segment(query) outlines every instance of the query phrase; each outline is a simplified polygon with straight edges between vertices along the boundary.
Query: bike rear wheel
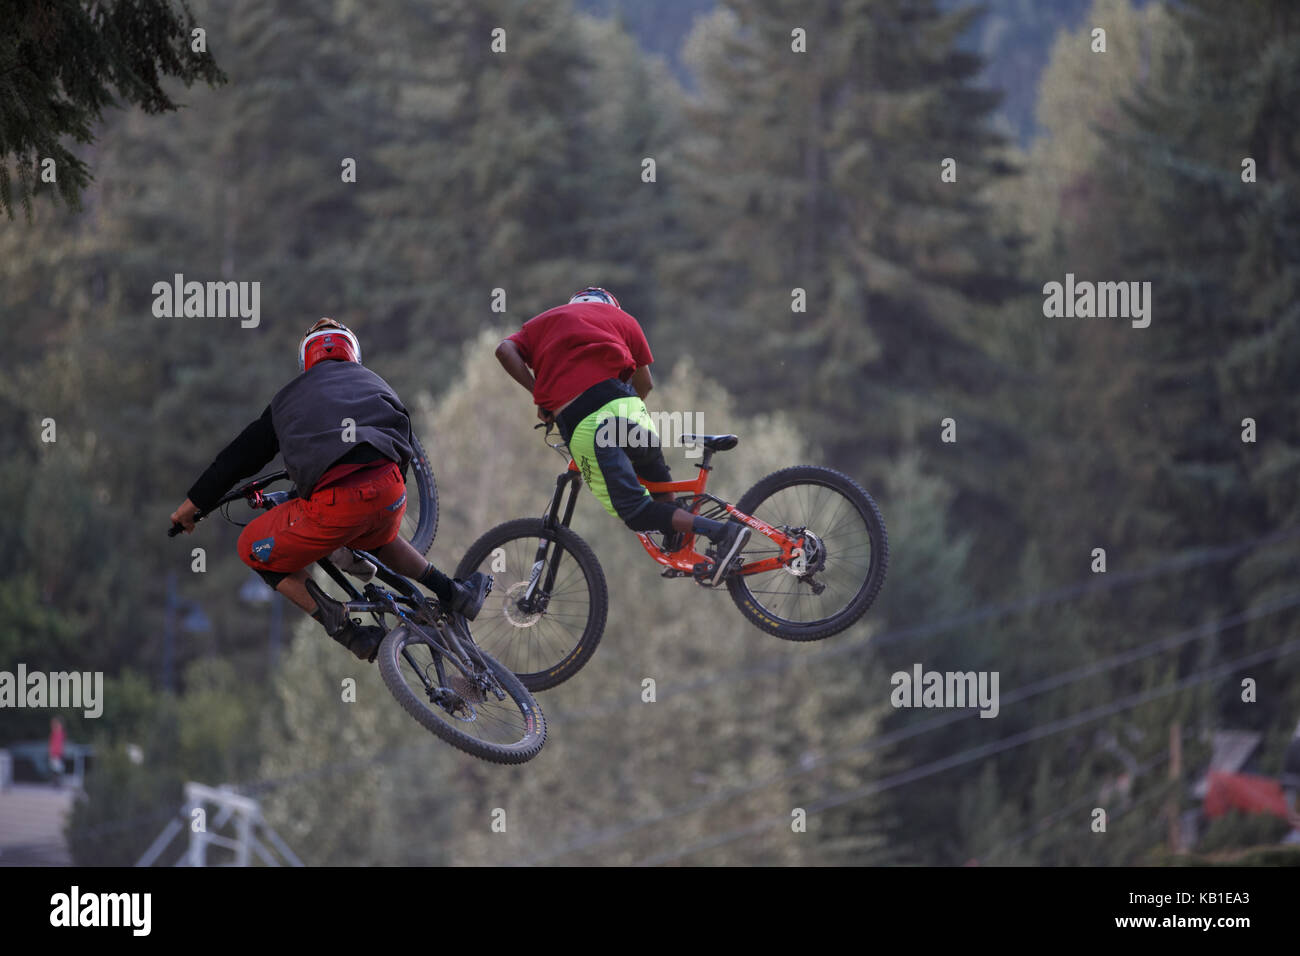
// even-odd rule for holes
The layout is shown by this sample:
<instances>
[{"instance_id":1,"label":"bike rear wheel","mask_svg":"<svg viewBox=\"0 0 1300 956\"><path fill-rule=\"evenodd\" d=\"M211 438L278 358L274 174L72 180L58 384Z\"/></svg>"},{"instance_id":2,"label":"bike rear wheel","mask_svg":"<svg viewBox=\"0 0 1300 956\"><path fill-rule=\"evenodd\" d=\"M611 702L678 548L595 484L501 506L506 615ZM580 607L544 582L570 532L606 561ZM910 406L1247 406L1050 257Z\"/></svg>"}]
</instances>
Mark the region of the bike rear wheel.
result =
<instances>
[{"instance_id":1,"label":"bike rear wheel","mask_svg":"<svg viewBox=\"0 0 1300 956\"><path fill-rule=\"evenodd\" d=\"M454 747L491 762L503 764L521 764L537 756L546 741L545 717L527 689L509 669L478 648L476 653L482 662L460 660L437 647L420 629L403 622L388 633L379 647L378 662L381 676L393 696L418 723Z\"/></svg>"},{"instance_id":2,"label":"bike rear wheel","mask_svg":"<svg viewBox=\"0 0 1300 956\"><path fill-rule=\"evenodd\" d=\"M415 480L415 495L411 495L408 484L407 508L402 520L400 534L405 538L422 554L427 554L435 537L438 523L438 502L436 484L428 456L419 440L412 434L414 454L409 466Z\"/></svg>"},{"instance_id":3,"label":"bike rear wheel","mask_svg":"<svg viewBox=\"0 0 1300 956\"><path fill-rule=\"evenodd\" d=\"M801 575L788 568L755 575L734 575L727 580L727 588L740 611L760 629L785 639L799 641L819 640L843 631L857 621L873 603L884 582L888 561L888 541L883 519L872 497L849 477L827 468L800 466L778 471L762 479L737 502L735 508L787 533L803 533L808 541L807 572ZM781 549L770 539L754 531L741 557L745 564L778 555Z\"/></svg>"},{"instance_id":4,"label":"bike rear wheel","mask_svg":"<svg viewBox=\"0 0 1300 956\"><path fill-rule=\"evenodd\" d=\"M525 687L534 692L550 689L575 675L592 656L603 634L608 610L608 591L603 571L592 549L570 529L557 525L548 527L542 519L515 519L492 528L471 545L457 567L456 576L463 580L479 570L495 576L494 588L474 622L477 643L517 674ZM543 542L547 545L546 566L539 570L539 586L530 605L525 597L534 569L537 553ZM553 567L556 573L551 588L543 587Z\"/></svg>"}]
</instances>

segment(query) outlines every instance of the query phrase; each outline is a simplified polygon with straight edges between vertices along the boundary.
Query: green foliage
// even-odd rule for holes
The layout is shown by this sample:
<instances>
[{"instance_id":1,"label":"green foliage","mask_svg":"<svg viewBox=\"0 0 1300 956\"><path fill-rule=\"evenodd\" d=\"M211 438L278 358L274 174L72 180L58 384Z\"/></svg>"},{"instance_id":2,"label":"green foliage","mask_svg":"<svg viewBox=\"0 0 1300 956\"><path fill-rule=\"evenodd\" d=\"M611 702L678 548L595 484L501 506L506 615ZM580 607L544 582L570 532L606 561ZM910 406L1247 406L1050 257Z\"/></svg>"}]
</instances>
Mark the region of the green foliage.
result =
<instances>
[{"instance_id":1,"label":"green foliage","mask_svg":"<svg viewBox=\"0 0 1300 956\"><path fill-rule=\"evenodd\" d=\"M17 198L31 221L33 195L41 191L40 163L53 159L58 195L74 209L92 179L88 164L68 148L66 138L85 145L95 142L94 127L108 107L129 104L153 115L179 108L162 84L166 79L178 79L187 87L200 79L215 85L226 79L210 55L192 50L191 32L195 22L186 5L168 0L115 0L90 5L79 0L46 0L38 5L8 0L0 5L0 21L7 25L0 37L0 209L13 219L14 177L18 185Z\"/></svg>"},{"instance_id":2,"label":"green foliage","mask_svg":"<svg viewBox=\"0 0 1300 956\"><path fill-rule=\"evenodd\" d=\"M1183 778L1204 767L1210 729L1256 728L1266 769L1290 736L1300 701L1294 654L1167 693L1171 685L1291 639L1294 610L1218 627L1293 592L1295 544L1288 538L1146 576L1143 569L1300 524L1297 305L1297 12L1282 0L1168 4L1097 0L1090 6L995 0L982 21L963 3L870 0L814 5L778 0L674 3L682 22L648 24L640 7L542 2L236 3L197 11L231 84L194 87L184 111L162 96L166 81L219 80L211 59L187 54L188 15L167 4L32 4L8 18L1 0L0 137L19 186L59 138L93 130L95 181L58 171L85 207L34 203L28 223L1 231L0 489L10 516L0 526L0 664L107 672L104 717L67 720L71 740L96 744L97 760L69 829L78 863L132 863L177 809L185 780L235 784L263 799L271 824L308 863L856 863L1117 865L1161 861L1169 813L1192 805L1167 768L1170 725L1183 728ZM575 523L606 567L612 603L605 642L581 676L541 698L553 734L541 758L523 768L488 767L435 742L396 707L376 675L290 610L295 639L275 671L267 670L267 610L236 597L249 572L232 552L237 529L214 518L188 539L165 539L166 517L202 468L294 372L293 346L312 319L331 314L359 331L368 362L404 395L436 469L443 515L431 559L450 570L473 538L502 520L540 513L561 463L532 430L532 405L490 355L501 335L590 282L611 287L645 326L657 358L651 407L703 412L708 431L737 431L743 444L718 459L713 486L733 500L770 470L805 461L842 468L877 496L891 533L891 573L876 608L855 628L822 645L792 645L758 634L722 595L658 577L631 535L583 495ZM889 708L890 674L921 662L927 670L997 670L1007 702L998 717L926 726L935 714ZM1041 288L1066 276L1152 282L1153 325L1043 317ZM154 317L152 287L175 276L261 282L261 323ZM1040 135L1024 149L1004 141L994 81L1050 56L1041 84L1014 88L1003 115L1021 129L1035 101ZM131 57L164 52L127 77L111 30L88 34L87 17L157 14ZM94 66L26 119L19 81L49 95L70 55ZM684 85L628 35L670 54L689 14L701 13L674 63L691 71ZM18 713L0 729L6 740L43 737L49 713ZM1223 825L1208 845L1272 838ZM207 632L177 626L194 606L212 622ZM118 97L145 110L102 111L115 81ZM1106 24L1108 52L1091 52L1090 29ZM795 808L810 809L807 835L790 831ZM791 50L792 26L807 30L808 54ZM1241 701L1241 678L1258 681L1259 701ZM1244 417L1257 420L1258 442L1239 440ZM67 42L29 54L46 30ZM1095 547L1107 549L1107 573L1090 570ZM1105 835L1088 825L1097 807L1109 815ZM658 701L641 702L643 679L656 680ZM169 579L183 608L168 614ZM949 416L958 442L938 440ZM489 48L499 26L509 52Z\"/></svg>"},{"instance_id":3,"label":"green foliage","mask_svg":"<svg viewBox=\"0 0 1300 956\"><path fill-rule=\"evenodd\" d=\"M1212 854L1226 850L1270 844L1276 844L1292 829L1286 821L1268 814L1248 814L1237 811L1232 811L1217 819L1209 822L1197 843L1197 854Z\"/></svg>"},{"instance_id":4,"label":"green foliage","mask_svg":"<svg viewBox=\"0 0 1300 956\"><path fill-rule=\"evenodd\" d=\"M1039 92L1039 122L1044 132L1021 162L1025 173L1012 189L1000 190L999 209L1028 235L1024 271L1031 286L1066 277L1151 281L1153 324L1139 331L1121 320L1043 319L1040 297L1027 298L1014 312L1029 320L1003 323L1001 352L1018 357L1028 376L1020 393L1028 453L1006 477L1023 492L1018 518L1036 539L1024 551L1021 582L1032 559L1047 580L1086 579L1091 548L1106 548L1109 576L1189 553L1194 546L1241 541L1295 525L1288 481L1268 465L1287 460L1294 399L1285 338L1290 316L1271 283L1288 280L1276 266L1290 244L1284 232L1259 228L1259 210L1293 191L1295 165L1274 150L1270 185L1242 183L1240 160L1270 138L1287 142L1277 108L1293 76L1240 68L1244 62L1284 63L1297 43L1295 18L1286 4L1264 4L1231 14L1212 4L1142 7L1120 0L1096 0L1082 27L1059 34ZM1019 680L1100 661L1287 595L1295 544L1284 541L1066 605L1070 618L1049 607L999 627L997 639ZM1242 674L1232 674L1026 749L1016 761L998 761L1000 789L1025 805L1033 767L1058 766L1063 751L1083 774L1054 770L1046 807L1080 801L1113 808L1117 768L1096 746L1109 733L1143 766L1167 747L1169 725L1268 729L1274 753L1295 722L1294 658L1284 657ZM1016 723L1031 726L1106 699L1154 691L1250 651L1273 648L1289 636L1292 618L1285 612L1185 641L1178 649L1107 671L1061 697L1033 702ZM1113 819L1106 839L1094 839L1075 819L1060 823L1076 836L1021 842L1026 862L1134 863L1162 842L1168 785L1159 771L1132 779L1132 809ZM1275 423L1259 445L1241 442L1241 419L1247 415ZM1249 675L1271 687L1269 700L1243 706L1239 683ZM1091 51L1091 25L1107 28L1107 53ZM1184 758L1191 768L1209 756L1187 745ZM1254 361L1256 372L1234 374Z\"/></svg>"},{"instance_id":5,"label":"green foliage","mask_svg":"<svg viewBox=\"0 0 1300 956\"><path fill-rule=\"evenodd\" d=\"M81 729L94 748L92 770L87 774L85 797L75 805L67 827L69 845L76 865L133 865L171 818L181 817L182 785L191 780L215 783L245 778L253 773L258 755L256 730L262 695L240 682L230 664L219 660L195 661L184 674L185 695L157 692L142 675L128 671L104 682L104 715ZM69 727L70 738L78 729Z\"/></svg>"},{"instance_id":6,"label":"green foliage","mask_svg":"<svg viewBox=\"0 0 1300 956\"><path fill-rule=\"evenodd\" d=\"M901 449L918 414L937 427L946 398L969 397L975 380L995 367L975 337L972 319L980 305L998 303L1013 286L1006 246L982 223L980 195L1007 173L987 121L997 96L974 83L980 62L954 43L970 20L969 13L942 14L935 5L869 2L814 6L737 0L698 22L688 43L688 59L699 80L699 94L690 101L680 176L693 243L666 259L661 282L673 291L678 349L695 340L687 331L706 315L712 337L726 346L706 351L706 372L717 375L746 402L763 396L790 404L802 426L816 430L832 461L857 470ZM941 160L958 153L957 183L941 181ZM809 53L793 52L790 24L806 29ZM793 289L805 290L807 311L794 311Z\"/></svg>"}]
</instances>

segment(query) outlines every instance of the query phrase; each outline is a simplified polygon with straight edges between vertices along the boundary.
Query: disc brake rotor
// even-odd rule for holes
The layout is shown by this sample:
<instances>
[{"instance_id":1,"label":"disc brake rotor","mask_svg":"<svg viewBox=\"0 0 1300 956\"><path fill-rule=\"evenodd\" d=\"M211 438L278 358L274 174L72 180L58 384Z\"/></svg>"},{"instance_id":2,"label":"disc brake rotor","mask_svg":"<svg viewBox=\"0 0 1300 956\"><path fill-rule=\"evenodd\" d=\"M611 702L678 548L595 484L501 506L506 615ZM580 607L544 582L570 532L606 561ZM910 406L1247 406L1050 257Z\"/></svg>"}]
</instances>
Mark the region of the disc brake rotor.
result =
<instances>
[{"instance_id":1,"label":"disc brake rotor","mask_svg":"<svg viewBox=\"0 0 1300 956\"><path fill-rule=\"evenodd\" d=\"M525 580L514 583L507 589L504 605L504 615L513 626L521 628L533 626L542 616L541 611L526 613L519 608L519 601L528 588L529 582Z\"/></svg>"},{"instance_id":2,"label":"disc brake rotor","mask_svg":"<svg viewBox=\"0 0 1300 956\"><path fill-rule=\"evenodd\" d=\"M802 528L798 533L803 539L802 552L784 566L784 571L801 580L807 580L824 569L826 561L826 549L820 538L812 532Z\"/></svg>"}]
</instances>

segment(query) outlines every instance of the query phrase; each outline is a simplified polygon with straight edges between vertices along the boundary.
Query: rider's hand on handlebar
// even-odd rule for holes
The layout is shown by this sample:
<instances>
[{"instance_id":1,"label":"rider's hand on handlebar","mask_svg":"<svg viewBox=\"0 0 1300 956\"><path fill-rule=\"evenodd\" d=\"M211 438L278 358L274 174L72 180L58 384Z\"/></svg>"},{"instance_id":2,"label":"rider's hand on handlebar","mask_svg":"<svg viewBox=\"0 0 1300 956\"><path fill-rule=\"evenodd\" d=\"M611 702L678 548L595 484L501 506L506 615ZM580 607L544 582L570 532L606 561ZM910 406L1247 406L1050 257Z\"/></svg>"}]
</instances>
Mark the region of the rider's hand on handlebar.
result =
<instances>
[{"instance_id":1,"label":"rider's hand on handlebar","mask_svg":"<svg viewBox=\"0 0 1300 956\"><path fill-rule=\"evenodd\" d=\"M173 524L179 524L187 534L193 532L195 528L195 518L199 513L199 509L188 497L170 516Z\"/></svg>"},{"instance_id":2,"label":"rider's hand on handlebar","mask_svg":"<svg viewBox=\"0 0 1300 956\"><path fill-rule=\"evenodd\" d=\"M551 426L554 422L554 414L548 410L539 406L537 410L537 417L544 423Z\"/></svg>"}]
</instances>

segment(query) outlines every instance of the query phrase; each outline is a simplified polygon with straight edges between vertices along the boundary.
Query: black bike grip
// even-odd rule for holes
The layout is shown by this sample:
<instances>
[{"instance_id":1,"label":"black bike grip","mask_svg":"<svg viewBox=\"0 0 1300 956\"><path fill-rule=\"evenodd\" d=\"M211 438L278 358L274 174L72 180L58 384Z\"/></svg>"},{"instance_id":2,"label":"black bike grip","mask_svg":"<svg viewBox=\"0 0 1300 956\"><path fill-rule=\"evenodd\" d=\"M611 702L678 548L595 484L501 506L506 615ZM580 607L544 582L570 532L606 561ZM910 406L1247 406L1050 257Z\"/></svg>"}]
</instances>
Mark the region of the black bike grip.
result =
<instances>
[{"instance_id":1,"label":"black bike grip","mask_svg":"<svg viewBox=\"0 0 1300 956\"><path fill-rule=\"evenodd\" d=\"M185 530L184 526L174 521L167 533L169 537L174 537ZM195 515L194 519L195 525L206 516L206 513L201 512Z\"/></svg>"}]
</instances>

